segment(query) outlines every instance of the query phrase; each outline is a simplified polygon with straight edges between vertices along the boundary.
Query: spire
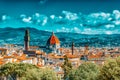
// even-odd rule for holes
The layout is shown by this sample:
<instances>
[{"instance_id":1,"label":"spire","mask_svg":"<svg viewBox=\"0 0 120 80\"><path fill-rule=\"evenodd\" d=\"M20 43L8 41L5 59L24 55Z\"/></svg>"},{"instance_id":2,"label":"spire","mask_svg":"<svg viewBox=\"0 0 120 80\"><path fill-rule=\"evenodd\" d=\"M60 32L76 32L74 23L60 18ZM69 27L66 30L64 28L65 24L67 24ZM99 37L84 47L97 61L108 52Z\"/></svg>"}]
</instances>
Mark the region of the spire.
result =
<instances>
[{"instance_id":1,"label":"spire","mask_svg":"<svg viewBox=\"0 0 120 80\"><path fill-rule=\"evenodd\" d=\"M74 53L74 42L72 42L72 49L71 47L72 51L72 56Z\"/></svg>"}]
</instances>

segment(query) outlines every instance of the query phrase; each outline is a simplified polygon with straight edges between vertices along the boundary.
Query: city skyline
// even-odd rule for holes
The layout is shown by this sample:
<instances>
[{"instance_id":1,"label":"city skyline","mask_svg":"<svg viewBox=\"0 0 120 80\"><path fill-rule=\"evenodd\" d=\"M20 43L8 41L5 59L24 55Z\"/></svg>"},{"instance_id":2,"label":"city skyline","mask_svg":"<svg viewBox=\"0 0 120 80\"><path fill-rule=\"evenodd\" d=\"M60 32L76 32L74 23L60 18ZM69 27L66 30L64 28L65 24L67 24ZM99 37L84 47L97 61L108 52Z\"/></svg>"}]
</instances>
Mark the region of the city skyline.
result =
<instances>
[{"instance_id":1,"label":"city skyline","mask_svg":"<svg viewBox=\"0 0 120 80\"><path fill-rule=\"evenodd\" d=\"M105 80L119 80L120 78L119 73L120 75L120 4L119 6L120 0L0 0L0 80Z\"/></svg>"}]
</instances>

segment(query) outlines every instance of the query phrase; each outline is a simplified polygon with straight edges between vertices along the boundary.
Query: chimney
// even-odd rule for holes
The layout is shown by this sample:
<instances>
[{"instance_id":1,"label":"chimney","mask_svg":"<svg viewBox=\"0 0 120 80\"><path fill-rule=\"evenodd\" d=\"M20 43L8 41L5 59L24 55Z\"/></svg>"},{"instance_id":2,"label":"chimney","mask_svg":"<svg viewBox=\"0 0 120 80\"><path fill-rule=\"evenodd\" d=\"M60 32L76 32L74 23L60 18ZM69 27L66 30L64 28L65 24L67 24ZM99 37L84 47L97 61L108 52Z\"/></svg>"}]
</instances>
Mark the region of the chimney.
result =
<instances>
[{"instance_id":1,"label":"chimney","mask_svg":"<svg viewBox=\"0 0 120 80\"><path fill-rule=\"evenodd\" d=\"M29 30L27 30L29 29L25 30L24 43L24 48L27 52L29 49L29 40L30 42Z\"/></svg>"}]
</instances>

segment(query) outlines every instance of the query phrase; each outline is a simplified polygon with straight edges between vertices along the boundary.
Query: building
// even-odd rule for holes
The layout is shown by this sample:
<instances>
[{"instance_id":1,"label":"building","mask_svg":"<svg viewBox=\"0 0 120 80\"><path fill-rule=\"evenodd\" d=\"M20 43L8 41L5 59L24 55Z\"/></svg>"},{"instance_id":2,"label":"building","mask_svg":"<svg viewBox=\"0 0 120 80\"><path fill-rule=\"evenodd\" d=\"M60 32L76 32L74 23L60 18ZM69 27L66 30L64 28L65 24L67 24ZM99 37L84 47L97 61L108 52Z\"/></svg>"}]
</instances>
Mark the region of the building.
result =
<instances>
[{"instance_id":1,"label":"building","mask_svg":"<svg viewBox=\"0 0 120 80\"><path fill-rule=\"evenodd\" d=\"M8 50L5 48L0 48L0 55L3 56L7 54L8 54Z\"/></svg>"},{"instance_id":2,"label":"building","mask_svg":"<svg viewBox=\"0 0 120 80\"><path fill-rule=\"evenodd\" d=\"M47 51L47 53L52 53L50 52L55 53L59 54L59 50L58 50L60 47L60 41L59 40L55 35L53 31L52 34L48 40L47 41L46 47Z\"/></svg>"},{"instance_id":3,"label":"building","mask_svg":"<svg viewBox=\"0 0 120 80\"><path fill-rule=\"evenodd\" d=\"M30 38L30 34L28 29L26 30L25 30L24 43L24 49L23 53L24 53L31 57L36 57L37 51L38 53L39 47L37 46L29 46Z\"/></svg>"},{"instance_id":4,"label":"building","mask_svg":"<svg viewBox=\"0 0 120 80\"><path fill-rule=\"evenodd\" d=\"M27 51L29 50L29 42L30 40L29 31L28 28L25 32L24 41L24 50Z\"/></svg>"}]
</instances>

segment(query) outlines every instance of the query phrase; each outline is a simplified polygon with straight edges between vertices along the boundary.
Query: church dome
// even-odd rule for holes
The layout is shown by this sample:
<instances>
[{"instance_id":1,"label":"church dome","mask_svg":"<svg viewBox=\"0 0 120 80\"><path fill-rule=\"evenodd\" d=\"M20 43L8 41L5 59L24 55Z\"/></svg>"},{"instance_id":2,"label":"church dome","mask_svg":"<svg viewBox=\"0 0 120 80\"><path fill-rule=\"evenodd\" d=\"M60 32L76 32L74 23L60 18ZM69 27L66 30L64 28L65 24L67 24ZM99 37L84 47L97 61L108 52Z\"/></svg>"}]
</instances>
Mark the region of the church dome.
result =
<instances>
[{"instance_id":1,"label":"church dome","mask_svg":"<svg viewBox=\"0 0 120 80\"><path fill-rule=\"evenodd\" d=\"M49 39L48 38L47 44L52 45L56 44L60 44L60 42L58 38L56 37L54 33L52 33L52 34Z\"/></svg>"}]
</instances>

